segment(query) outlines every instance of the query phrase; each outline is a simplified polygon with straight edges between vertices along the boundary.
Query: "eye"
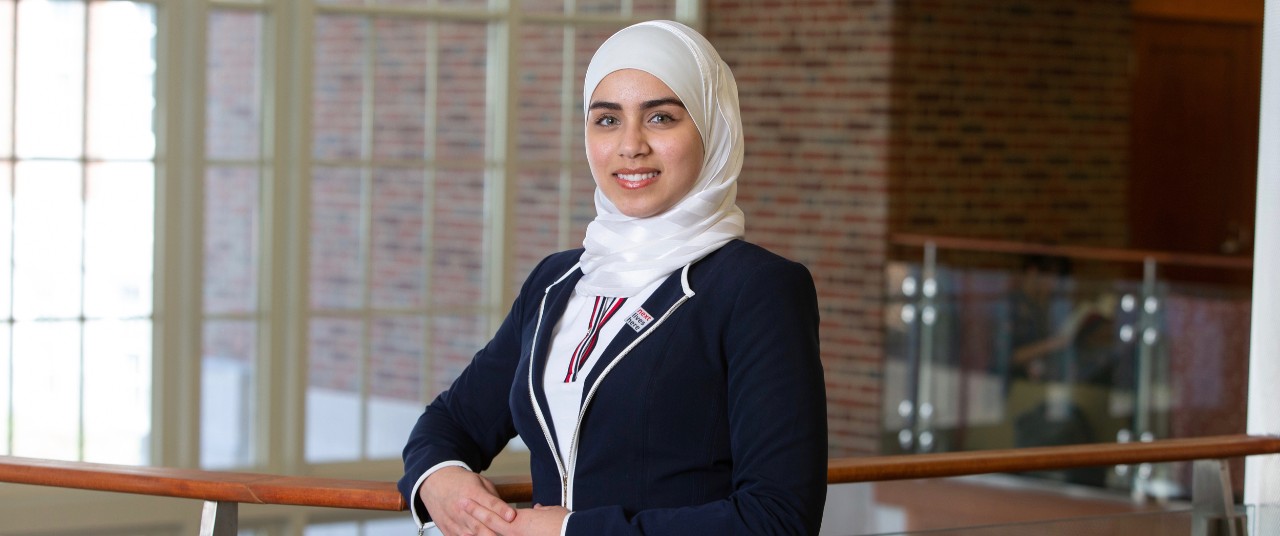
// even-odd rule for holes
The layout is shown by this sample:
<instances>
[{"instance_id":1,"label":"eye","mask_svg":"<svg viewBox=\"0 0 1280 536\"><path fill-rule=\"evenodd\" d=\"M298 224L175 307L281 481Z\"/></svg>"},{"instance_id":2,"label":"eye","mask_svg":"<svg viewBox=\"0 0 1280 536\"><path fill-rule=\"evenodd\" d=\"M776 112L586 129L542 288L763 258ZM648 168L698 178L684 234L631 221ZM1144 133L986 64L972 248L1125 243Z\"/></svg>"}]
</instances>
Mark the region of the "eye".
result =
<instances>
[{"instance_id":1,"label":"eye","mask_svg":"<svg viewBox=\"0 0 1280 536\"><path fill-rule=\"evenodd\" d=\"M603 115L596 118L592 123L599 126L615 126L620 123L617 118L613 116L609 115Z\"/></svg>"},{"instance_id":2,"label":"eye","mask_svg":"<svg viewBox=\"0 0 1280 536\"><path fill-rule=\"evenodd\" d=\"M649 120L651 123L662 124L668 124L674 122L675 118L671 115L665 112L658 112L652 115Z\"/></svg>"}]
</instances>

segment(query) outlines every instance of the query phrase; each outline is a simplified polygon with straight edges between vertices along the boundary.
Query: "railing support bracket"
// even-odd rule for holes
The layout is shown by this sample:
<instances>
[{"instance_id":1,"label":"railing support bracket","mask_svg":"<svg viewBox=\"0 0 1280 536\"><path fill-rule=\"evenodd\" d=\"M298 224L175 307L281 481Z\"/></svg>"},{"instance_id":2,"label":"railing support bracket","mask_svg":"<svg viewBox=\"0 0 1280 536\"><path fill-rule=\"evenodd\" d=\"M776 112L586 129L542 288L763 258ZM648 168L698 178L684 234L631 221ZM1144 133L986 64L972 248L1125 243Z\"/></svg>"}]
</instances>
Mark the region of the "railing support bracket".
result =
<instances>
[{"instance_id":1,"label":"railing support bracket","mask_svg":"<svg viewBox=\"0 0 1280 536\"><path fill-rule=\"evenodd\" d=\"M1192 528L1192 536L1248 536L1246 517L1236 513L1228 463L1225 459L1204 459L1194 461L1192 484L1193 523Z\"/></svg>"},{"instance_id":2,"label":"railing support bracket","mask_svg":"<svg viewBox=\"0 0 1280 536\"><path fill-rule=\"evenodd\" d=\"M237 536L238 530L238 503L221 501L204 501L199 536Z\"/></svg>"}]
</instances>

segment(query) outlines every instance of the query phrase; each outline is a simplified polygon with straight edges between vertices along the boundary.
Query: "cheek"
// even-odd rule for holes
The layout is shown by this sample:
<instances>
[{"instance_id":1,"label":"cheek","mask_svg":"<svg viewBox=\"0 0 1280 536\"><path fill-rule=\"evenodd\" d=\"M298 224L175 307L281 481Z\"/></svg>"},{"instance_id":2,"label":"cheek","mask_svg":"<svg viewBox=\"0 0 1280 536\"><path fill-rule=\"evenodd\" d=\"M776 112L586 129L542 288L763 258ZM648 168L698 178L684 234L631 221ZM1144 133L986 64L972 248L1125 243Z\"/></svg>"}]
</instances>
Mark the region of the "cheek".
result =
<instances>
[{"instance_id":1,"label":"cheek","mask_svg":"<svg viewBox=\"0 0 1280 536\"><path fill-rule=\"evenodd\" d=\"M594 143L588 138L585 151L588 164L594 178L599 182L599 172L607 161L607 151L598 142Z\"/></svg>"},{"instance_id":2,"label":"cheek","mask_svg":"<svg viewBox=\"0 0 1280 536\"><path fill-rule=\"evenodd\" d=\"M692 146L685 142L673 144L668 149L666 160L671 171L678 169L686 189L692 186L700 172L702 167L702 154L698 147Z\"/></svg>"},{"instance_id":3,"label":"cheek","mask_svg":"<svg viewBox=\"0 0 1280 536\"><path fill-rule=\"evenodd\" d=\"M680 145L681 155L680 159L682 166L686 167L693 176L690 180L694 182L702 170L704 155L704 147L700 136L695 128L690 124L690 128L685 131L680 141Z\"/></svg>"},{"instance_id":4,"label":"cheek","mask_svg":"<svg viewBox=\"0 0 1280 536\"><path fill-rule=\"evenodd\" d=\"M592 125L587 125L588 131L584 138L587 150L590 151L598 151L601 147L607 143L608 139L603 133L597 131Z\"/></svg>"}]
</instances>

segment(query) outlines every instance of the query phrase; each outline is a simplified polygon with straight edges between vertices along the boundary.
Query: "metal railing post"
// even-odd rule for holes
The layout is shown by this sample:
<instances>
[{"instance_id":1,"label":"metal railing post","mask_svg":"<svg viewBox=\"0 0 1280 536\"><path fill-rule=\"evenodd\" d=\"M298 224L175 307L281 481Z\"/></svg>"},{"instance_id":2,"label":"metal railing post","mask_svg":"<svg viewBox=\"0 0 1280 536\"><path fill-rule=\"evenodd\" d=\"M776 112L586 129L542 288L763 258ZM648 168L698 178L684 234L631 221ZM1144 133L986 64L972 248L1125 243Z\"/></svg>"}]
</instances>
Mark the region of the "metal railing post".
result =
<instances>
[{"instance_id":1,"label":"metal railing post","mask_svg":"<svg viewBox=\"0 0 1280 536\"><path fill-rule=\"evenodd\" d=\"M199 532L200 536L236 536L238 532L238 503L223 501L206 501L203 506L201 524Z\"/></svg>"},{"instance_id":2,"label":"metal railing post","mask_svg":"<svg viewBox=\"0 0 1280 536\"><path fill-rule=\"evenodd\" d=\"M1141 294L1137 304L1138 316L1136 334L1138 351L1136 397L1133 438L1143 442L1159 439L1167 428L1156 421L1155 417L1158 410L1163 409L1167 401L1162 399L1166 386L1158 385L1157 380L1168 380L1156 368L1162 366L1156 351L1162 335L1157 314L1164 307L1158 295L1157 263L1155 258L1148 256L1143 260L1143 277ZM1132 494L1136 500L1153 497L1153 490L1161 489L1155 482L1168 479L1168 468L1150 463L1139 464L1132 482ZM1160 500L1167 499L1167 492L1162 491L1154 493Z\"/></svg>"}]
</instances>

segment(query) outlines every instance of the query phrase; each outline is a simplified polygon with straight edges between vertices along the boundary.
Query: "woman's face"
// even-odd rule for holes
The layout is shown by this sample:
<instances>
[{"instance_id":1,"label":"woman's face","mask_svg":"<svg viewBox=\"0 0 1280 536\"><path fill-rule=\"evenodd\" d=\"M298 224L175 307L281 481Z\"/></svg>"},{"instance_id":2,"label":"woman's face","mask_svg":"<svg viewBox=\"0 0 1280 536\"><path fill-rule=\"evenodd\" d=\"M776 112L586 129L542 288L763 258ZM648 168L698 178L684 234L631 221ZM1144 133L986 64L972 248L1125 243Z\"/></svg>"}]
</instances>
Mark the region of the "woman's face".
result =
<instances>
[{"instance_id":1,"label":"woman's face","mask_svg":"<svg viewBox=\"0 0 1280 536\"><path fill-rule=\"evenodd\" d=\"M594 179L602 192L624 214L638 219L661 214L679 202L692 188L702 168L703 143L696 126L683 104L669 87L657 77L640 70L624 69L605 76L594 90L587 114L586 137L587 156Z\"/></svg>"}]
</instances>

